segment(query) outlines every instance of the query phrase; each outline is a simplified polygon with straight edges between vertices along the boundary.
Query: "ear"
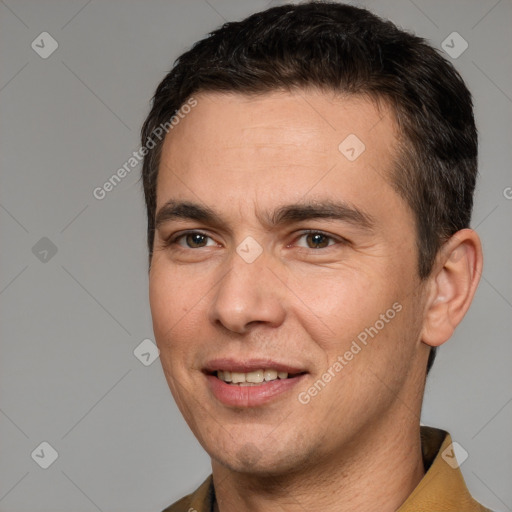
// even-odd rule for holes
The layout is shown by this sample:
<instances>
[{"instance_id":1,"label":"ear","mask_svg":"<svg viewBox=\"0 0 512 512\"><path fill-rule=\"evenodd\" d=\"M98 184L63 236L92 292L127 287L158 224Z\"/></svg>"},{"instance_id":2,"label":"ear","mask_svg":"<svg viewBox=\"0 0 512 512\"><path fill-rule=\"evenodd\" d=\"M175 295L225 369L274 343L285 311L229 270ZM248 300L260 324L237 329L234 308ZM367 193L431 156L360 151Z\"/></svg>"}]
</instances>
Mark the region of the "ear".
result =
<instances>
[{"instance_id":1,"label":"ear","mask_svg":"<svg viewBox=\"0 0 512 512\"><path fill-rule=\"evenodd\" d=\"M424 314L424 320L421 340L427 345L434 347L441 345L450 338L470 306L480 279L483 263L483 257L480 239L475 231L470 229L463 229L454 234L443 246L438 253L432 272L428 279L428 291Z\"/></svg>"}]
</instances>

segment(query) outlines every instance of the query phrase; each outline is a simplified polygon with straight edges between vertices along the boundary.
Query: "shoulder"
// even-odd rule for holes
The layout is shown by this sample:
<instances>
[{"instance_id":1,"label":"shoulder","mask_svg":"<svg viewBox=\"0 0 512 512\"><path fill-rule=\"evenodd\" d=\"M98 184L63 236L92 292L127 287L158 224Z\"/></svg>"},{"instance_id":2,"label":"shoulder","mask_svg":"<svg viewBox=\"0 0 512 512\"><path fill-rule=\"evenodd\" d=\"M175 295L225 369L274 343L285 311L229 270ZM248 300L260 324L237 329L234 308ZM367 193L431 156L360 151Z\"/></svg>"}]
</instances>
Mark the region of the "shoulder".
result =
<instances>
[{"instance_id":1,"label":"shoulder","mask_svg":"<svg viewBox=\"0 0 512 512\"><path fill-rule=\"evenodd\" d=\"M191 494L182 498L162 511L163 512L193 512L192 506L190 506L192 494Z\"/></svg>"},{"instance_id":2,"label":"shoulder","mask_svg":"<svg viewBox=\"0 0 512 512\"><path fill-rule=\"evenodd\" d=\"M214 492L212 476L211 474L194 492L182 498L162 511L163 512L210 512L213 501Z\"/></svg>"}]
</instances>

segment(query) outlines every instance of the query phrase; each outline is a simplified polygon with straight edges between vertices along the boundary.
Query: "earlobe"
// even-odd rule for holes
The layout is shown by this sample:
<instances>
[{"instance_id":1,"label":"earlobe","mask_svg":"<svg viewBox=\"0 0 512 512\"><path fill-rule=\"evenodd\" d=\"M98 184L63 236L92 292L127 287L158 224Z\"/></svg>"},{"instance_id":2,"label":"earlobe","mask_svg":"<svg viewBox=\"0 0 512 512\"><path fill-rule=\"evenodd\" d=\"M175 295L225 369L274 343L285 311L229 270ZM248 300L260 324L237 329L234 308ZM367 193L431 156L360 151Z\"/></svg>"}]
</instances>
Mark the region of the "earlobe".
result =
<instances>
[{"instance_id":1,"label":"earlobe","mask_svg":"<svg viewBox=\"0 0 512 512\"><path fill-rule=\"evenodd\" d=\"M450 338L467 311L472 301L481 276L483 261L481 243L476 231L469 229L463 229L454 234L443 246L438 253L432 274L429 278L429 292L425 306L423 329L421 340L426 344L433 347L441 345Z\"/></svg>"}]
</instances>

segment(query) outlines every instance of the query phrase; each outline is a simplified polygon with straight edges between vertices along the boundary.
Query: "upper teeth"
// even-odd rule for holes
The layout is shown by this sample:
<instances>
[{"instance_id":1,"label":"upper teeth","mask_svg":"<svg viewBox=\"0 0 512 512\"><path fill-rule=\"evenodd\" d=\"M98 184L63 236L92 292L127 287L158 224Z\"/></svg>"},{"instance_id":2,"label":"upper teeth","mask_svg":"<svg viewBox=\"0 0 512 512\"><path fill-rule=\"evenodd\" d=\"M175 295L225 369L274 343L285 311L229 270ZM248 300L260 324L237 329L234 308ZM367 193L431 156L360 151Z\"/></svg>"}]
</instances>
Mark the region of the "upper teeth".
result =
<instances>
[{"instance_id":1,"label":"upper teeth","mask_svg":"<svg viewBox=\"0 0 512 512\"><path fill-rule=\"evenodd\" d=\"M246 373L223 371L217 371L217 377L225 382L230 382L234 384L247 382L250 383L260 383L264 381L270 381L278 379L276 378L285 379L289 376L287 372L280 372L270 369L260 369L262 370L257 370Z\"/></svg>"}]
</instances>

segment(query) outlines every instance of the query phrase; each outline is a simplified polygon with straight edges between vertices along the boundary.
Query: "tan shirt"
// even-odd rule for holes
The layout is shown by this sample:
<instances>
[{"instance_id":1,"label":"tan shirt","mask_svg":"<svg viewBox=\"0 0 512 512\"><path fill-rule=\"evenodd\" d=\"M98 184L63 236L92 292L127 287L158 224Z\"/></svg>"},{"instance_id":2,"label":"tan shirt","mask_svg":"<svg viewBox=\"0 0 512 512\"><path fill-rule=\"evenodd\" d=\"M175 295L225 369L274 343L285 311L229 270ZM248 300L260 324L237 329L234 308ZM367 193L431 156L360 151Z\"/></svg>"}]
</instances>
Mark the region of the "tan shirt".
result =
<instances>
[{"instance_id":1,"label":"tan shirt","mask_svg":"<svg viewBox=\"0 0 512 512\"><path fill-rule=\"evenodd\" d=\"M424 466L426 470L425 475L408 498L399 508L396 512L492 512L473 499L466 486L461 472L455 463L450 465L446 460L455 460L453 452L449 447L452 442L450 435L445 431L429 427L421 427L421 437ZM195 492L183 498L162 512L212 512L215 498L212 476L210 475ZM446 449L445 459L441 456Z\"/></svg>"}]
</instances>

